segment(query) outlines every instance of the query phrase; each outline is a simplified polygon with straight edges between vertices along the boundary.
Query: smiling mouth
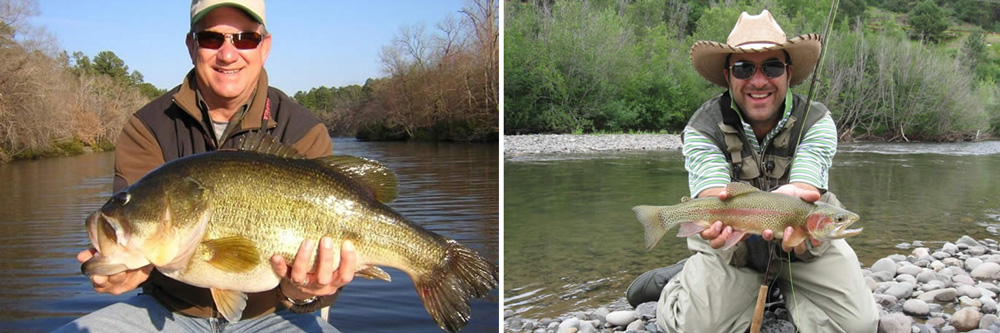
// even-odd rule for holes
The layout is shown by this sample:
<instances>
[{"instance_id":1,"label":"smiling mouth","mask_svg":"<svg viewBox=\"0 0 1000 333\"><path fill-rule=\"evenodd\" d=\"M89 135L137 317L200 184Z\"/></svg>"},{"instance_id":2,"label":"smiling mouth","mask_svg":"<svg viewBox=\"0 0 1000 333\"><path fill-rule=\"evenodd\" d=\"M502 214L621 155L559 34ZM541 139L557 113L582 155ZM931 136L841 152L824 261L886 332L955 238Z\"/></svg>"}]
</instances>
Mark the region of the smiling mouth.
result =
<instances>
[{"instance_id":1,"label":"smiling mouth","mask_svg":"<svg viewBox=\"0 0 1000 333\"><path fill-rule=\"evenodd\" d=\"M242 69L227 70L219 69L215 69L215 71L224 74L235 74L240 72L241 70Z\"/></svg>"},{"instance_id":2,"label":"smiling mouth","mask_svg":"<svg viewBox=\"0 0 1000 333\"><path fill-rule=\"evenodd\" d=\"M752 94L748 94L751 98L758 99L762 99L767 97L771 95L771 93L754 94L750 93Z\"/></svg>"}]
</instances>

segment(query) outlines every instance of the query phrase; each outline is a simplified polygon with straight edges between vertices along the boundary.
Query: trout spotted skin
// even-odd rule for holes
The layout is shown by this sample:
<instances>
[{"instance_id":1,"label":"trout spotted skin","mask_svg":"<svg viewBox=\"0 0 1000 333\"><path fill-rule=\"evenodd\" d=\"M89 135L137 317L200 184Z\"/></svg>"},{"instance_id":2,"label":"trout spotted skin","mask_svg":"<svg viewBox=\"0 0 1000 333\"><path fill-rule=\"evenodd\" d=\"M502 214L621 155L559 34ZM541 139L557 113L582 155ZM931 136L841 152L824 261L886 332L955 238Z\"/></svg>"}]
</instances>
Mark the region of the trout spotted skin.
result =
<instances>
[{"instance_id":1,"label":"trout spotted skin","mask_svg":"<svg viewBox=\"0 0 1000 333\"><path fill-rule=\"evenodd\" d=\"M426 230L385 205L396 197L396 177L388 168L374 161L348 156L332 156L314 160L304 159L293 150L262 135L249 135L239 150L211 152L193 155L166 163L115 195L86 221L88 233L98 253L81 267L85 275L108 275L152 264L165 275L191 285L211 289L215 305L228 321L239 321L246 304L246 293L274 289L280 281L268 261L276 253L292 263L302 240L330 236L337 244L350 239L356 246L358 276L389 281L389 275L376 266L394 267L409 274L428 312L443 330L457 331L467 323L470 313L469 298L485 296L498 285L498 268L468 248L448 238ZM334 246L334 262L339 262L340 246ZM313 252L310 265L317 259Z\"/></svg>"},{"instance_id":2,"label":"trout spotted skin","mask_svg":"<svg viewBox=\"0 0 1000 333\"><path fill-rule=\"evenodd\" d=\"M686 237L700 233L716 221L721 221L724 226L730 226L734 229L723 248L729 249L741 240L744 234L762 234L764 230L771 230L777 238L788 238L791 245L795 246L805 241L809 236L821 241L843 238L859 234L863 229L846 229L860 219L858 215L838 207L820 202L810 203L789 195L761 191L745 183L734 182L727 185L728 200L723 201L716 197L693 199L683 199L681 204L670 206L637 206L632 209L645 229L645 241L647 250L651 250L670 229L679 226L678 237ZM793 227L792 235L784 235L785 227Z\"/></svg>"}]
</instances>

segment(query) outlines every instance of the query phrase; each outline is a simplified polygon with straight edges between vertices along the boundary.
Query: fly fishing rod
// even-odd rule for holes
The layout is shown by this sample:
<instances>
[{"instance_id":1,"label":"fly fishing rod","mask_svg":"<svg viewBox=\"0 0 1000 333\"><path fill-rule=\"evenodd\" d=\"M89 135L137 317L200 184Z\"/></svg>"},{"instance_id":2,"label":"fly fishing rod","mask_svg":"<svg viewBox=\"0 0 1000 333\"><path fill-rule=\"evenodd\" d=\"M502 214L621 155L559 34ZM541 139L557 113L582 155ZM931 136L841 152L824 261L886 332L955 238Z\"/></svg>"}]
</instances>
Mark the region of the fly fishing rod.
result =
<instances>
[{"instance_id":1,"label":"fly fishing rod","mask_svg":"<svg viewBox=\"0 0 1000 333\"><path fill-rule=\"evenodd\" d=\"M814 69L813 75L807 95L805 113L803 121L807 119L811 107L811 103L815 86L819 78L819 74L821 66L827 47L828 38L831 24L835 18L839 0L833 0L821 41L821 50ZM768 292L770 265L772 260L769 254L768 262L755 306L750 329L750 333L759 333L761 329L766 300ZM793 158L797 154L798 146L801 142L806 129L799 131L799 136L796 142L796 151L793 151ZM789 264L789 277L791 282L791 270ZM806 242L807 246L812 242L807 239Z\"/></svg>"}]
</instances>

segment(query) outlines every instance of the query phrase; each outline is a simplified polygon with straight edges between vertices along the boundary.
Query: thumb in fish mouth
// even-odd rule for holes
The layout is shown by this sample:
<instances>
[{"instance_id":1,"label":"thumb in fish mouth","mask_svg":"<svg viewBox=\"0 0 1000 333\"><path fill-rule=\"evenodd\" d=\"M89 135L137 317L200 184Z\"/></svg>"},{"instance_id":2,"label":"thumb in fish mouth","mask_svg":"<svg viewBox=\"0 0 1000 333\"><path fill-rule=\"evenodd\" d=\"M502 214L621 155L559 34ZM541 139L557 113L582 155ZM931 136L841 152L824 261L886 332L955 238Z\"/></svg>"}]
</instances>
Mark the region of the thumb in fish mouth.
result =
<instances>
[{"instance_id":1,"label":"thumb in fish mouth","mask_svg":"<svg viewBox=\"0 0 1000 333\"><path fill-rule=\"evenodd\" d=\"M96 255L82 264L81 267L81 271L85 276L100 275L107 275L105 276L116 274L127 270L127 266L122 263L116 263L108 262L107 258L99 255Z\"/></svg>"}]
</instances>

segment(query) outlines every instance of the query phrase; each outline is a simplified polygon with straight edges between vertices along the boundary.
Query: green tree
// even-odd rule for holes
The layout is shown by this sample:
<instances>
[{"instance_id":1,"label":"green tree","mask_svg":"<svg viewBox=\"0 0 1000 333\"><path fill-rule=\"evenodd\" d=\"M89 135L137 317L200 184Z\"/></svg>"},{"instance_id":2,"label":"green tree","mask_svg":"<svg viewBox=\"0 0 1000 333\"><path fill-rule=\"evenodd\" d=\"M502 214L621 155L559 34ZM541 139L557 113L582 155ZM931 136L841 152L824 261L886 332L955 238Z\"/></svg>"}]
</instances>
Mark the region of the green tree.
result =
<instances>
[{"instance_id":1,"label":"green tree","mask_svg":"<svg viewBox=\"0 0 1000 333\"><path fill-rule=\"evenodd\" d=\"M942 40L944 36L944 31L948 28L949 24L948 19L943 9L938 6L933 0L924 0L915 7L909 12L907 21L911 29L911 38L933 42L938 42Z\"/></svg>"}]
</instances>

